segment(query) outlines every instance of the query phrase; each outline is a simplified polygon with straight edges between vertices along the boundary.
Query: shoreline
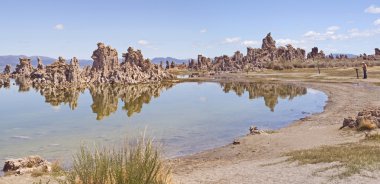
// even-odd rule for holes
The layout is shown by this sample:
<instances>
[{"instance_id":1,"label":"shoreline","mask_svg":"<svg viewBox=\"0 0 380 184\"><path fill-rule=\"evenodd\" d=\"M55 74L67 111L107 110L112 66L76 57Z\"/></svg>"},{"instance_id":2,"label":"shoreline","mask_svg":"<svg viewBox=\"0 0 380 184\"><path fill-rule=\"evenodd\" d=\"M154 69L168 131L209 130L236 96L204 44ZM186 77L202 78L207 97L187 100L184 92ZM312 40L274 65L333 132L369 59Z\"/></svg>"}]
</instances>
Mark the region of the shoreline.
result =
<instances>
[{"instance_id":1,"label":"shoreline","mask_svg":"<svg viewBox=\"0 0 380 184\"><path fill-rule=\"evenodd\" d=\"M317 164L302 166L292 163L284 163L284 159L283 154L290 151L313 148L325 145L334 145L359 141L359 139L365 137L363 132L339 130L344 117L354 115L359 111L368 106L380 106L380 87L375 85L379 80L374 78L369 82L360 80L355 82L334 80L327 83L325 81L313 82L303 79L284 79L271 77L270 79L265 79L262 81L293 84L315 89L324 92L328 97L323 112L309 115L304 118L294 121L282 128L278 129L278 132L270 135L248 135L236 138L241 142L240 145L229 144L197 153L168 159L169 164L173 167L174 183L252 183L252 181L257 181L254 183L322 183L330 181L328 175L318 176L313 176L313 171L326 167L327 164ZM238 78L234 75L222 76L219 79L205 78L192 79L193 82L255 82L255 79L240 74ZM0 183L16 183L20 180L27 181L36 181L41 178L33 178L29 176L21 176L12 177L0 177ZM370 183L377 180L363 178L363 176L354 176L347 179L333 181L337 183L353 183L366 180ZM44 176L45 179L50 179Z\"/></svg>"},{"instance_id":2,"label":"shoreline","mask_svg":"<svg viewBox=\"0 0 380 184\"><path fill-rule=\"evenodd\" d=\"M355 114L359 111L368 106L377 106L380 104L379 99L380 88L366 82L354 82L342 83L338 81L334 81L333 83L300 81L294 80L284 80L280 79L275 81L282 83L289 83L315 89L324 92L328 97L325 107L323 112L310 115L299 120L294 121L285 127L279 129L278 133L267 135L249 135L237 138L242 143L238 145L229 144L221 147L186 156L171 160L174 169L174 179L176 183L250 183L243 178L249 178L252 174L244 170L238 169L242 165L247 165L248 168L257 169L257 164L269 164L274 160L283 160L283 154L290 151L313 148L325 145L333 145L358 141L365 134L352 131L339 131L339 128L342 124L343 118ZM255 179L264 178L260 181L267 181L272 177L265 175L255 175ZM283 177L284 181L278 180L279 183L294 182L290 177ZM251 81L251 79L243 78L233 80L238 82L245 81ZM349 91L356 88L358 90L356 94L350 95ZM303 178L304 180L296 182L304 182L309 183L307 178ZM328 177L323 177L319 180L327 181ZM272 168L265 171L271 173ZM355 98L351 104L350 98ZM324 118L328 121L319 121ZM298 175L292 177L299 178L301 177ZM377 90L370 90L375 87ZM366 97L365 93L370 93ZM214 171L218 167L218 172ZM294 166L293 170L298 167ZM340 108L343 110L336 110Z\"/></svg>"}]
</instances>

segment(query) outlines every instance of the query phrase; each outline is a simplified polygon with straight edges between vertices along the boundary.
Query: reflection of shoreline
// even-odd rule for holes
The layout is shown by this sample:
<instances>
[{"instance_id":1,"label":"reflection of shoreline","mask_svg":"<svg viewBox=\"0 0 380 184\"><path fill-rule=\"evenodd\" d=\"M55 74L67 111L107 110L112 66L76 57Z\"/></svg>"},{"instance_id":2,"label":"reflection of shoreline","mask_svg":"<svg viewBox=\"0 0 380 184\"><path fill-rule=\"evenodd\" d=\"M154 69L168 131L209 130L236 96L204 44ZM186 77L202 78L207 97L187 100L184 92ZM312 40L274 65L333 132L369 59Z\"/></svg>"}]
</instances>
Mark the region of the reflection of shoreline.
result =
<instances>
[{"instance_id":1,"label":"reflection of shoreline","mask_svg":"<svg viewBox=\"0 0 380 184\"><path fill-rule=\"evenodd\" d=\"M249 82L221 82L221 86L226 94L232 91L235 92L236 95L241 96L246 92L250 93L249 94L249 99L254 99L262 97L264 98L265 104L273 113L275 107L278 103L278 98L292 100L294 97L304 95L307 93L307 88L294 85L286 84L257 83Z\"/></svg>"},{"instance_id":2,"label":"reflection of shoreline","mask_svg":"<svg viewBox=\"0 0 380 184\"><path fill-rule=\"evenodd\" d=\"M77 109L79 96L84 93L85 90L88 89L92 98L91 110L97 115L96 119L101 120L117 111L119 100L121 100L124 104L122 108L126 113L129 118L136 113L140 113L144 104L149 104L152 99L159 97L162 92L174 86L176 83L169 83L165 82L159 83L140 84L128 85L109 84L91 85L77 85L51 86L45 86L33 85L30 81L20 78L15 81L19 88L18 92L26 92L33 88L38 91L41 95L45 97L45 102L48 103L54 107L57 107L63 104L68 104L71 110ZM297 96L304 95L307 93L307 89L303 87L292 85L245 82L222 82L220 84L224 92L227 93L234 92L237 96L242 96L245 92L249 92L249 99L254 99L263 97L266 106L273 112L278 102L279 98L283 99L287 98L290 100Z\"/></svg>"},{"instance_id":3,"label":"reflection of shoreline","mask_svg":"<svg viewBox=\"0 0 380 184\"><path fill-rule=\"evenodd\" d=\"M106 117L117 111L119 99L125 103L122 108L130 118L133 114L141 112L143 105L150 103L151 99L159 97L162 91L166 90L174 86L176 84L163 82L159 83L139 84L128 85L112 84L105 84L95 85L91 84L85 85L77 85L75 84L59 86L49 86L45 85L41 86L32 84L28 79L18 78L15 82L19 88L18 92L26 92L33 88L38 91L41 95L45 97L45 102L48 103L54 107L57 107L63 104L68 104L71 110L77 109L79 96L87 89L89 90L93 102L91 106L92 111L97 114L97 120L101 120Z\"/></svg>"}]
</instances>

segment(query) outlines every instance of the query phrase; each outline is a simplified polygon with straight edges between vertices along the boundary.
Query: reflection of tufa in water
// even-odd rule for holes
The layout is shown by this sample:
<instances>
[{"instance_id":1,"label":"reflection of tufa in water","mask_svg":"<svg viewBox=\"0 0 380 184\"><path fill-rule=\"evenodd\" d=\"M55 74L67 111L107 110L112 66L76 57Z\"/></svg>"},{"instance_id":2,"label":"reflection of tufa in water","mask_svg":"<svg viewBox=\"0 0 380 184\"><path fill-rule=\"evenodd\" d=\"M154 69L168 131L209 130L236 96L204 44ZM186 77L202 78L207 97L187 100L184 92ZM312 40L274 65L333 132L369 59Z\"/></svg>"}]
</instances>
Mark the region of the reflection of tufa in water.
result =
<instances>
[{"instance_id":1,"label":"reflection of tufa in water","mask_svg":"<svg viewBox=\"0 0 380 184\"><path fill-rule=\"evenodd\" d=\"M68 104L71 109L74 110L78 107L78 98L88 88L93 102L91 106L92 111L97 114L96 120L101 120L106 117L117 111L119 99L125 104L122 109L126 111L128 117L130 117L136 113L140 113L144 104L149 104L152 98L156 98L160 96L161 92L174 86L176 84L164 82L158 83L130 85L107 84L93 85L95 84L81 85L56 86L34 85L30 81L30 79L18 78L15 83L19 86L19 92L29 91L31 87L35 88L41 95L45 97L45 102L50 104L53 106L58 106L62 104ZM247 91L249 94L249 99L264 98L265 104L272 112L274 110L279 98L286 99L284 98L292 99L297 96L304 95L308 92L306 88L292 85L278 84L243 82L229 82L227 83L221 83L224 93L228 93L232 91L236 93L236 95L241 96Z\"/></svg>"},{"instance_id":2,"label":"reflection of tufa in water","mask_svg":"<svg viewBox=\"0 0 380 184\"><path fill-rule=\"evenodd\" d=\"M249 94L249 99L253 99L257 98L262 97L264 98L265 104L273 112L275 107L278 102L278 97L283 99L287 98L291 100L292 99L297 96L304 95L307 93L307 89L303 87L293 85L279 84L258 83L242 82L230 82L228 83L221 83L224 92L228 93L232 90L239 96L243 95L243 93L247 91Z\"/></svg>"},{"instance_id":3,"label":"reflection of tufa in water","mask_svg":"<svg viewBox=\"0 0 380 184\"><path fill-rule=\"evenodd\" d=\"M148 104L152 98L152 96L156 98L160 96L161 91L172 87L175 84L167 83L158 83L154 84L150 84L128 85L129 86L121 85L114 85L104 84L99 86L91 85L89 88L93 100L93 104L91 106L93 112L97 114L97 120L100 120L108 116L117 110L118 106L118 99L121 99L124 103L123 110L127 111L128 118L129 117L136 113L142 112L141 111L143 104Z\"/></svg>"},{"instance_id":4,"label":"reflection of tufa in water","mask_svg":"<svg viewBox=\"0 0 380 184\"><path fill-rule=\"evenodd\" d=\"M15 83L19 86L19 92L24 92L29 91L31 87L35 88L41 95L45 97L45 102L50 104L53 106L58 106L62 104L68 104L73 111L77 108L80 94L83 94L86 89L89 89L93 102L91 106L93 112L97 114L97 120L101 120L110 115L117 110L119 98L124 102L123 110L127 111L128 118L135 113L140 113L144 103L148 104L153 97L156 98L160 96L161 91L170 88L175 85L172 83L162 83L146 84L128 85L106 84L95 85L91 84L87 85L75 85L59 86L33 85L30 81L30 79L18 78Z\"/></svg>"}]
</instances>

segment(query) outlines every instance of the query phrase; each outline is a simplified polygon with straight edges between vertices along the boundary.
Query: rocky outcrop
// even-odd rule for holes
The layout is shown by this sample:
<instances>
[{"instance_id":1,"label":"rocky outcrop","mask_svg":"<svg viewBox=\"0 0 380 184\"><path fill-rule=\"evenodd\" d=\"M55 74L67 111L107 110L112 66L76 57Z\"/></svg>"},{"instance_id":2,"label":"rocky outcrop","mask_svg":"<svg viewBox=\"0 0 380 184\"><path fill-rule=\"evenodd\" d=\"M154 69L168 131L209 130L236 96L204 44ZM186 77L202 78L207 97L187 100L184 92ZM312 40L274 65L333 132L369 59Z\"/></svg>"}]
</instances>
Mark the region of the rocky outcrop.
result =
<instances>
[{"instance_id":1,"label":"rocky outcrop","mask_svg":"<svg viewBox=\"0 0 380 184\"><path fill-rule=\"evenodd\" d=\"M40 57L37 57L37 69L42 70L44 69L44 66Z\"/></svg>"},{"instance_id":2,"label":"rocky outcrop","mask_svg":"<svg viewBox=\"0 0 380 184\"><path fill-rule=\"evenodd\" d=\"M321 49L318 53L319 48L318 50L318 47L313 47L311 51L311 53L310 51L307 55L307 59L324 59L326 57L323 51Z\"/></svg>"},{"instance_id":3,"label":"rocky outcrop","mask_svg":"<svg viewBox=\"0 0 380 184\"><path fill-rule=\"evenodd\" d=\"M230 57L226 55L215 57L212 61L210 58L206 58L201 55L198 56L198 61L191 60L188 65L188 68L194 70L204 70L206 69L216 71L241 71L254 70L261 69L265 63L272 62L277 62L281 61L284 62L297 60L302 61L305 59L305 50L299 48L295 48L289 44L284 47L277 48L275 40L272 38L271 33L268 33L264 39L263 39L261 48L254 48L248 47L246 57L239 51L236 52Z\"/></svg>"},{"instance_id":4,"label":"rocky outcrop","mask_svg":"<svg viewBox=\"0 0 380 184\"><path fill-rule=\"evenodd\" d=\"M51 170L51 163L43 159L39 156L27 156L29 157L15 159L11 159L6 161L5 162L3 169L4 172L10 172L18 174L21 174L30 173L34 171L50 172Z\"/></svg>"},{"instance_id":5,"label":"rocky outcrop","mask_svg":"<svg viewBox=\"0 0 380 184\"><path fill-rule=\"evenodd\" d=\"M14 74L26 76L30 76L30 75L34 70L33 66L31 64L31 60L28 58L19 58L20 63L17 65L16 66Z\"/></svg>"},{"instance_id":6,"label":"rocky outcrop","mask_svg":"<svg viewBox=\"0 0 380 184\"><path fill-rule=\"evenodd\" d=\"M8 64L7 64L4 69L3 73L4 75L8 75L11 74L11 66Z\"/></svg>"},{"instance_id":7,"label":"rocky outcrop","mask_svg":"<svg viewBox=\"0 0 380 184\"><path fill-rule=\"evenodd\" d=\"M175 77L165 71L159 66L151 63L149 59L144 59L142 54L140 50L135 51L132 47L128 48L128 52L122 54L124 61L119 64L117 55L117 51L108 46L106 46L102 43L98 43L98 49L94 51L92 58L94 59L94 63L90 70L89 69L85 70L85 75L86 81L90 82L101 83L125 83L127 84L144 83L161 81L165 79L170 79Z\"/></svg>"},{"instance_id":8,"label":"rocky outcrop","mask_svg":"<svg viewBox=\"0 0 380 184\"><path fill-rule=\"evenodd\" d=\"M347 127L352 128L356 128L359 130L370 130L375 129L380 127L380 108L367 108L357 114L356 118L353 117L349 117L344 119L342 127L340 129Z\"/></svg>"},{"instance_id":9,"label":"rocky outcrop","mask_svg":"<svg viewBox=\"0 0 380 184\"><path fill-rule=\"evenodd\" d=\"M208 58L202 55L198 55L197 61L196 61L192 59L190 60L189 65L189 69L202 70L206 70L211 69L212 63L212 62L211 58Z\"/></svg>"},{"instance_id":10,"label":"rocky outcrop","mask_svg":"<svg viewBox=\"0 0 380 184\"><path fill-rule=\"evenodd\" d=\"M266 50L276 50L276 43L273 38L272 39L271 33L268 33L264 39L262 41L262 45L261 49Z\"/></svg>"},{"instance_id":11,"label":"rocky outcrop","mask_svg":"<svg viewBox=\"0 0 380 184\"><path fill-rule=\"evenodd\" d=\"M102 43L98 43L97 48L93 53L91 57L94 61L91 67L80 68L78 59L74 57L69 63L62 57L50 65L44 66L41 59L39 57L37 68L33 68L29 58L20 58L20 64L16 66L16 70L11 77L15 78L24 77L31 79L32 83L41 84L54 85L80 83L117 83L128 84L156 82L168 79L176 78L165 71L159 66L151 63L149 59L144 59L140 50L135 51L131 46L126 53L123 54L124 61L119 64L118 52L113 48Z\"/></svg>"},{"instance_id":12,"label":"rocky outcrop","mask_svg":"<svg viewBox=\"0 0 380 184\"><path fill-rule=\"evenodd\" d=\"M375 56L380 56L380 49L379 48L375 48Z\"/></svg>"},{"instance_id":13,"label":"rocky outcrop","mask_svg":"<svg viewBox=\"0 0 380 184\"><path fill-rule=\"evenodd\" d=\"M82 82L81 77L81 70L78 61L74 56L69 65L63 57L59 57L55 62L50 65L43 67L42 62L40 59L39 67L31 74L31 78L34 83L39 83L56 85L61 84L77 83L81 83Z\"/></svg>"}]
</instances>

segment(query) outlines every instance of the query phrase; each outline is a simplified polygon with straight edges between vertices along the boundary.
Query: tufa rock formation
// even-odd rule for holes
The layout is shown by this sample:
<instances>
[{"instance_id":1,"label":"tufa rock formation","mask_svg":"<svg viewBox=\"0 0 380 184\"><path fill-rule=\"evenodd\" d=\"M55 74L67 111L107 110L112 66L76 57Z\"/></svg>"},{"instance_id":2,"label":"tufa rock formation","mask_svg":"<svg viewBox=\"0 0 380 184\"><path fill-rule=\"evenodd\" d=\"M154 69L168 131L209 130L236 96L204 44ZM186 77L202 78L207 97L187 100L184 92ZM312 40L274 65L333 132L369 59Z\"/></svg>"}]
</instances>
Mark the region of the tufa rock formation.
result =
<instances>
[{"instance_id":1,"label":"tufa rock formation","mask_svg":"<svg viewBox=\"0 0 380 184\"><path fill-rule=\"evenodd\" d=\"M232 57L225 55L216 57L212 60L201 55L198 55L198 61L191 60L189 61L188 68L192 70L202 70L225 71L237 71L250 70L261 69L265 63L277 61L284 61L282 62L297 60L303 61L305 58L305 50L299 48L295 48L290 44L283 47L276 48L276 41L272 38L271 33L268 33L264 39L263 39L261 48L255 48L247 47L247 55L245 56L239 51L235 52Z\"/></svg>"},{"instance_id":2,"label":"tufa rock formation","mask_svg":"<svg viewBox=\"0 0 380 184\"><path fill-rule=\"evenodd\" d=\"M7 64L4 69L3 73L4 75L8 75L11 74L11 66L8 64Z\"/></svg>"},{"instance_id":3,"label":"tufa rock formation","mask_svg":"<svg viewBox=\"0 0 380 184\"><path fill-rule=\"evenodd\" d=\"M20 63L17 65L16 66L15 72L14 73L19 75L28 76L32 73L34 69L33 66L32 66L30 61L32 61L28 58L19 58Z\"/></svg>"},{"instance_id":4,"label":"tufa rock formation","mask_svg":"<svg viewBox=\"0 0 380 184\"><path fill-rule=\"evenodd\" d=\"M102 43L98 43L96 49L91 57L94 61L92 67L87 67L81 69L77 58L72 58L69 64L65 59L61 57L50 65L44 66L41 59L39 57L37 68L33 68L29 58L20 58L20 63L16 67L16 71L12 73L11 77L16 78L24 77L31 79L32 83L53 85L79 83L115 83L130 84L155 82L174 78L174 76L166 72L159 66L151 63L149 59L144 59L140 50L135 51L130 47L127 53L123 54L124 61L119 64L118 56L118 52L114 49Z\"/></svg>"},{"instance_id":5,"label":"tufa rock formation","mask_svg":"<svg viewBox=\"0 0 380 184\"><path fill-rule=\"evenodd\" d=\"M355 119L354 117L349 117L344 119L342 127L340 127L340 129L345 128L343 127L356 128L359 130L370 130L375 129L380 127L380 108L368 108L358 113L358 114Z\"/></svg>"},{"instance_id":6,"label":"tufa rock formation","mask_svg":"<svg viewBox=\"0 0 380 184\"><path fill-rule=\"evenodd\" d=\"M323 51L321 49L318 53L318 47L314 47L313 49L312 47L311 53L310 51L307 55L307 59L324 59L326 57Z\"/></svg>"},{"instance_id":7,"label":"tufa rock formation","mask_svg":"<svg viewBox=\"0 0 380 184\"><path fill-rule=\"evenodd\" d=\"M379 48L375 48L375 56L380 56L380 49Z\"/></svg>"},{"instance_id":8,"label":"tufa rock formation","mask_svg":"<svg viewBox=\"0 0 380 184\"><path fill-rule=\"evenodd\" d=\"M5 162L3 169L4 172L13 172L20 175L22 174L31 173L35 171L46 172L50 172L51 170L51 163L43 159L39 156L27 156L29 157L15 159L11 159L6 161Z\"/></svg>"}]
</instances>

